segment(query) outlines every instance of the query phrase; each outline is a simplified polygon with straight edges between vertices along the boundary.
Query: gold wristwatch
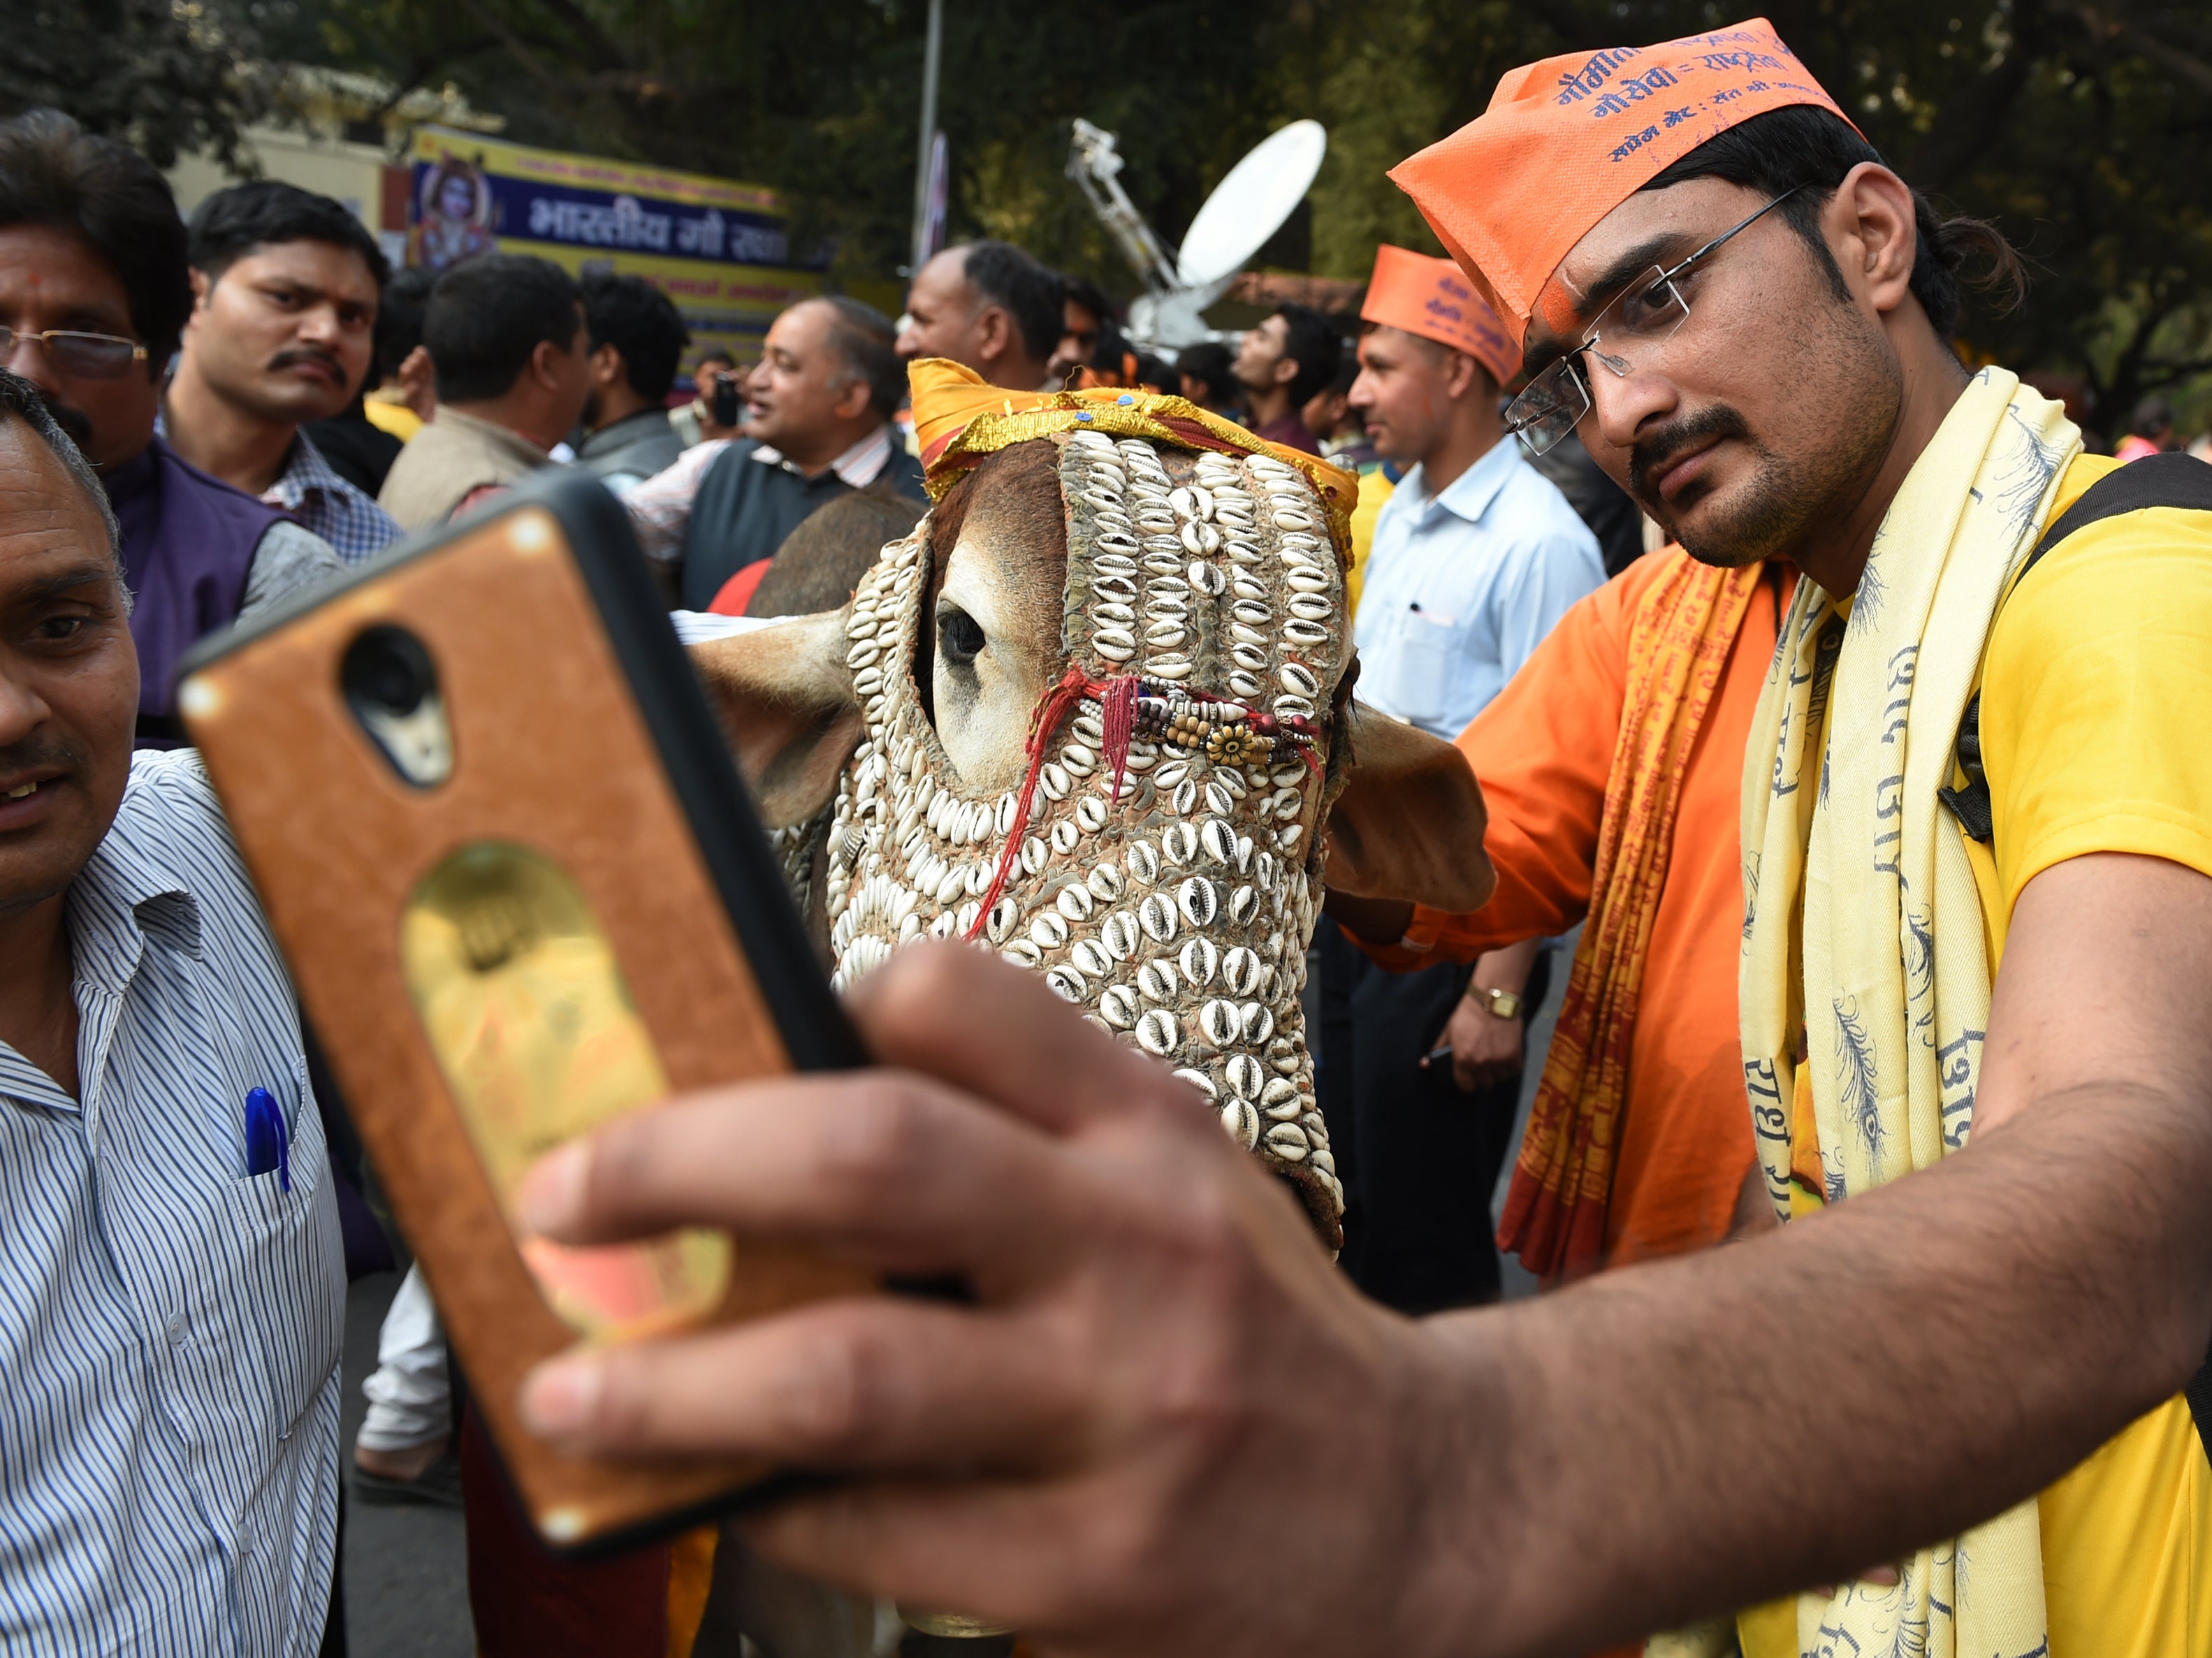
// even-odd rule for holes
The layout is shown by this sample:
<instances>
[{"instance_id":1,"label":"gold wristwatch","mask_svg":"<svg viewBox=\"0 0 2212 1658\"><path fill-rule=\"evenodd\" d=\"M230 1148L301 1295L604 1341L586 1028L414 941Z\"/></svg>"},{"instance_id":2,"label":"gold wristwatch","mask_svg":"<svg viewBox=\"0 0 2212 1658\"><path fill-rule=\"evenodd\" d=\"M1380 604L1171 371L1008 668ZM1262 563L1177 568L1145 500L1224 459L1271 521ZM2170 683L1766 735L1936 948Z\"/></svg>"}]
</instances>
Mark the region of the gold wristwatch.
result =
<instances>
[{"instance_id":1,"label":"gold wristwatch","mask_svg":"<svg viewBox=\"0 0 2212 1658\"><path fill-rule=\"evenodd\" d=\"M1522 994L1512 991L1470 986L1467 995L1495 1017L1506 1020L1517 1020L1523 1011L1524 1003Z\"/></svg>"}]
</instances>

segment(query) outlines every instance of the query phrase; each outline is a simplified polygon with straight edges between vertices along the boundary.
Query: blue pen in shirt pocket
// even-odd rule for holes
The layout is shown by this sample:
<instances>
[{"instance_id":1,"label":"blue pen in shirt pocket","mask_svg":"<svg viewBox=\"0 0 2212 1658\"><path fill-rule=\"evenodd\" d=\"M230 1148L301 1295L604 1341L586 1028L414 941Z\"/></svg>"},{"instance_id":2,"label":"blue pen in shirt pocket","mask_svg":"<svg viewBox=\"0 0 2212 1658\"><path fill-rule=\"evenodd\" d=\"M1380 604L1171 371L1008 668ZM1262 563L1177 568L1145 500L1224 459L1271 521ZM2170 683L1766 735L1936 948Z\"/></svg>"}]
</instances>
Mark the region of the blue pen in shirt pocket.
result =
<instances>
[{"instance_id":1,"label":"blue pen in shirt pocket","mask_svg":"<svg viewBox=\"0 0 2212 1658\"><path fill-rule=\"evenodd\" d=\"M281 1190L289 1193L289 1133L281 1106L269 1090L257 1086L249 1090L244 1111L247 1174L249 1178L264 1175L273 1169L278 1173Z\"/></svg>"}]
</instances>

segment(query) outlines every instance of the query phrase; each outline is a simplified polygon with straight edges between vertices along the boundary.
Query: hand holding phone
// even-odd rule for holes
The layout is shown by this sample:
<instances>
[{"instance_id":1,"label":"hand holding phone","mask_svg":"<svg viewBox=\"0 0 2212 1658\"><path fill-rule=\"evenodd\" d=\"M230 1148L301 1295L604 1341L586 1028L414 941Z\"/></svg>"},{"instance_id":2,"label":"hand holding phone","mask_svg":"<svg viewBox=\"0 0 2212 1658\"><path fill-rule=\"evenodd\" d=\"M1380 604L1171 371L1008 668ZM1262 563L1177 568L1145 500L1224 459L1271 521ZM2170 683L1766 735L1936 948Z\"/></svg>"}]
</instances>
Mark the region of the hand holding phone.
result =
<instances>
[{"instance_id":1,"label":"hand holding phone","mask_svg":"<svg viewBox=\"0 0 2212 1658\"><path fill-rule=\"evenodd\" d=\"M708 708L643 568L623 510L594 478L551 472L503 497L495 511L407 545L189 656L178 698L394 1211L422 1266L492 1438L541 1534L560 1547L611 1546L720 1505L774 1471L738 1461L630 1469L560 1455L522 1430L515 1395L530 1366L583 1339L601 1344L744 1318L873 1284L799 1249L691 1228L613 1248L569 1248L532 1235L519 1220L518 1187L539 1156L613 1118L717 1083L859 1063L861 1050L833 996Z\"/></svg>"}]
</instances>

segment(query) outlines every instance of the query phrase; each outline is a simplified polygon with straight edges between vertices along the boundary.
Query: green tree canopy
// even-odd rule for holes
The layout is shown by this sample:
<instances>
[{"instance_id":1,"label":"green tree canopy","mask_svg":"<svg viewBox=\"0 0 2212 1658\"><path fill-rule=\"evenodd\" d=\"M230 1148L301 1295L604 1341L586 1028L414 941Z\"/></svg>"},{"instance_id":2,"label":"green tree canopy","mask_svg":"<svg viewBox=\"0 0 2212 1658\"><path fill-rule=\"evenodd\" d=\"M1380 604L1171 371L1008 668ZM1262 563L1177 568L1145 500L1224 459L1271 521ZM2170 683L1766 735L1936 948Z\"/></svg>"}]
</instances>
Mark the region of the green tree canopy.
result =
<instances>
[{"instance_id":1,"label":"green tree canopy","mask_svg":"<svg viewBox=\"0 0 2212 1658\"><path fill-rule=\"evenodd\" d=\"M234 167L238 164L240 131L266 107L252 63L252 36L228 17L220 21L185 0L20 0L9 9L5 50L0 52L0 116L41 106L60 107L93 131L126 141L165 168L185 152L210 153Z\"/></svg>"},{"instance_id":2,"label":"green tree canopy","mask_svg":"<svg viewBox=\"0 0 2212 1658\"><path fill-rule=\"evenodd\" d=\"M1378 239L1433 248L1416 213L1383 175L1395 161L1480 112L1500 72L1538 56L1670 37L1727 23L1738 14L1705 0L1299 0L1266 5L1205 0L1055 8L1025 0L948 0L941 113L953 159L952 234L1003 235L1126 294L1133 282L1064 175L1069 120L1080 114L1119 133L1130 195L1172 237L1243 150L1287 119L1312 114L1330 128L1330 156L1297 226L1267 257L1320 275L1364 277ZM2038 281L2021 313L1971 315L1966 341L1974 351L2085 378L2111 427L2143 392L2188 381L2212 363L2212 9L2197 0L1771 0L1765 9L1792 46L1906 178L1956 210L1993 219L2031 258ZM275 54L378 72L402 88L454 81L478 106L505 113L514 137L771 182L794 200L800 234L832 236L848 274L890 276L908 245L924 0L208 0L236 8ZM158 0L100 0L143 19L159 15ZM33 0L65 24L84 7ZM124 108L140 94L84 93Z\"/></svg>"}]
</instances>

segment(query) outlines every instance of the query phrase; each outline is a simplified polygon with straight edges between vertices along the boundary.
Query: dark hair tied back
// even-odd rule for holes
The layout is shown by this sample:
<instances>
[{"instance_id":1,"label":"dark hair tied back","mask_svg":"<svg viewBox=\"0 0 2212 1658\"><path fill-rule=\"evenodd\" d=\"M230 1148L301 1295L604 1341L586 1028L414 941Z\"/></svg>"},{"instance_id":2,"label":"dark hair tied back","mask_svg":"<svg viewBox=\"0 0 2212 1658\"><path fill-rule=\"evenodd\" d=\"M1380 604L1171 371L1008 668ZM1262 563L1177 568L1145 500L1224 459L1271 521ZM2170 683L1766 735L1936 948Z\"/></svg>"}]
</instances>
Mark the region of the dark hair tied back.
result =
<instances>
[{"instance_id":1,"label":"dark hair tied back","mask_svg":"<svg viewBox=\"0 0 2212 1658\"><path fill-rule=\"evenodd\" d=\"M1915 190L1915 226L1918 244L1912 285L1939 336L1948 338L1954 332L1962 307L1961 288L1971 288L1987 295L1991 310L2008 315L2025 303L2029 277L2024 262L1995 224L1967 216L1939 216L1928 197ZM1934 294L1937 302L1931 306L1928 295Z\"/></svg>"}]
</instances>

